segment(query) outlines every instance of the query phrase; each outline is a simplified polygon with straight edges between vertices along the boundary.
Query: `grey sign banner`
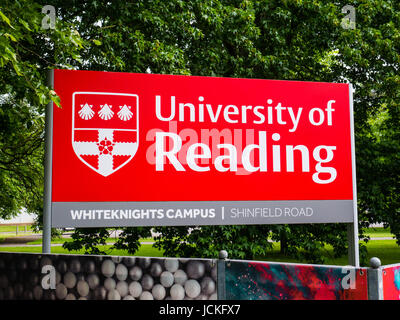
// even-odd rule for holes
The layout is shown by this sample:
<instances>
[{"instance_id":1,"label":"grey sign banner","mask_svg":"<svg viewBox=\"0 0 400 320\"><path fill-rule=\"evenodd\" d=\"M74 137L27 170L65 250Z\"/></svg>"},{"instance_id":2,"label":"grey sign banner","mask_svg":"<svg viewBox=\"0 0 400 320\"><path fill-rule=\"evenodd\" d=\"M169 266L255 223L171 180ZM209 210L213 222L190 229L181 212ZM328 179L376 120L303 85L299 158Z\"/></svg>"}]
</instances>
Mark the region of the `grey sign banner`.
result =
<instances>
[{"instance_id":1,"label":"grey sign banner","mask_svg":"<svg viewBox=\"0 0 400 320\"><path fill-rule=\"evenodd\" d=\"M203 201L149 202L52 202L52 227L112 227L145 226L220 225L272 224L332 223L349 223L354 222L353 205L353 200L298 200L294 201L213 201L207 202Z\"/></svg>"}]
</instances>

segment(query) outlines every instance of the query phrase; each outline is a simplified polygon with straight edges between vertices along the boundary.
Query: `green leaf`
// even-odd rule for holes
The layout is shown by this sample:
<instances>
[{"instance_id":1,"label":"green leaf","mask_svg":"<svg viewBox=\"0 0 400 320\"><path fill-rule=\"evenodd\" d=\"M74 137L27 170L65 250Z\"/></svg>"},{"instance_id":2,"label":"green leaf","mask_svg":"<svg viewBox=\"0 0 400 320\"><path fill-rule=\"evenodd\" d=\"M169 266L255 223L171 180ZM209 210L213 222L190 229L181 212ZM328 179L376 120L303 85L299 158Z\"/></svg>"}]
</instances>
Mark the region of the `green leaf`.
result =
<instances>
[{"instance_id":1,"label":"green leaf","mask_svg":"<svg viewBox=\"0 0 400 320\"><path fill-rule=\"evenodd\" d=\"M61 108L60 99L61 98L57 95L50 94L50 98L52 102L53 101L57 106L57 107ZM55 93L54 90L53 92Z\"/></svg>"},{"instance_id":2,"label":"green leaf","mask_svg":"<svg viewBox=\"0 0 400 320\"><path fill-rule=\"evenodd\" d=\"M17 42L17 39L12 35L8 33L6 33L3 35L10 39L14 42Z\"/></svg>"},{"instance_id":3,"label":"green leaf","mask_svg":"<svg viewBox=\"0 0 400 320\"><path fill-rule=\"evenodd\" d=\"M0 11L0 16L4 22L6 22L11 28L15 29L11 24L9 18L5 16L1 10Z\"/></svg>"},{"instance_id":4,"label":"green leaf","mask_svg":"<svg viewBox=\"0 0 400 320\"><path fill-rule=\"evenodd\" d=\"M23 19L19 18L19 22L29 31L33 31L29 28L29 24L25 21Z\"/></svg>"}]
</instances>

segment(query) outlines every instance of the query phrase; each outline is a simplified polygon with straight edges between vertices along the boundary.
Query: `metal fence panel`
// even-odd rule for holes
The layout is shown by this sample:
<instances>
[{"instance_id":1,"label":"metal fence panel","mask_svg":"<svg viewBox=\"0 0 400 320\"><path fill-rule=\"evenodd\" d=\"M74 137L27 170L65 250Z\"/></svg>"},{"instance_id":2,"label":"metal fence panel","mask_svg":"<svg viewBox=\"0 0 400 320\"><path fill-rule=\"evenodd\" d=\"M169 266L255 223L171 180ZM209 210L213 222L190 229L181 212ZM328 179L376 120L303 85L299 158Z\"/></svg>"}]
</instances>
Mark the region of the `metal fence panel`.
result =
<instances>
[{"instance_id":1,"label":"metal fence panel","mask_svg":"<svg viewBox=\"0 0 400 320\"><path fill-rule=\"evenodd\" d=\"M386 300L400 300L400 264L394 264L396 265L383 266L382 269L382 275L383 295L383 299Z\"/></svg>"}]
</instances>

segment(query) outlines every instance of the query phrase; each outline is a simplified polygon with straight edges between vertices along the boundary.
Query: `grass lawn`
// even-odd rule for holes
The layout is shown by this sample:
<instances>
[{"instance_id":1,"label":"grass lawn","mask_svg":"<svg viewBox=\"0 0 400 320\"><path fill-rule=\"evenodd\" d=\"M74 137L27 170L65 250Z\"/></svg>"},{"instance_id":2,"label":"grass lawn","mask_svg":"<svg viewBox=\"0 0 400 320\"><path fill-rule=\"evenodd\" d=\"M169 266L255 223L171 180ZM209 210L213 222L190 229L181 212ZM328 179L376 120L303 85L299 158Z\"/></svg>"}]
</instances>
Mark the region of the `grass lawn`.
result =
<instances>
[{"instance_id":1,"label":"grass lawn","mask_svg":"<svg viewBox=\"0 0 400 320\"><path fill-rule=\"evenodd\" d=\"M19 246L17 247L0 247L0 252L20 252L41 253L42 251L42 246ZM153 248L151 244L142 244L135 256L144 256L159 257L163 257L163 253L160 250ZM84 254L84 250L76 251L69 251L65 249L60 246L54 246L50 249L52 253L63 254ZM110 250L111 245L107 245L105 246L100 246L99 249L103 250L109 255L114 255L125 256L129 254L124 250Z\"/></svg>"},{"instance_id":2,"label":"grass lawn","mask_svg":"<svg viewBox=\"0 0 400 320\"><path fill-rule=\"evenodd\" d=\"M367 243L368 253L368 260L372 257L379 257L383 265L400 263L400 247L395 242L395 240L372 240ZM258 257L254 260L263 261L299 263L307 263L304 261L300 261L290 257L285 256L280 253L280 243L274 243L270 254L262 257ZM142 244L139 250L134 256L163 257L163 252L155 248L153 248L151 244ZM333 258L332 249L328 245L326 248L325 257L327 258L326 265L348 265L347 256L343 256L339 258ZM41 246L20 246L16 247L0 247L0 251L5 252L33 252L40 253L42 249ZM69 251L59 246L52 246L52 253L67 254L83 254L84 250L78 251ZM98 247L110 255L119 255L124 256L129 254L124 250L110 250L111 245Z\"/></svg>"},{"instance_id":3,"label":"grass lawn","mask_svg":"<svg viewBox=\"0 0 400 320\"><path fill-rule=\"evenodd\" d=\"M30 232L20 232L17 234L1 233L0 234L0 244L6 238L22 237L30 235L36 235L36 233Z\"/></svg>"},{"instance_id":4,"label":"grass lawn","mask_svg":"<svg viewBox=\"0 0 400 320\"><path fill-rule=\"evenodd\" d=\"M372 257L379 257L383 265L400 263L400 247L396 244L395 240L371 240L366 244L368 249L368 260ZM280 243L274 243L273 248L267 256L256 257L255 260L266 261L300 263L307 263L304 261L300 261L290 257L285 256L280 253ZM27 246L5 247L0 247L0 251L21 252L33 252L40 253L42 249L40 245L43 239L39 239L28 243ZM152 244L142 244L135 256L162 257L163 255L162 251L152 247ZM347 255L337 258L333 258L333 251L330 246L326 246L326 250L324 254L326 258L326 264L331 265L347 265ZM380 228L367 228L366 233L372 238L389 237L393 236L388 229ZM78 251L69 251L59 246L52 246L52 253L69 254L83 254L84 250ZM125 250L110 250L111 245L99 247L110 255L129 255ZM67 241L72 241L72 238L61 238L52 240L52 244L61 244ZM11 234L0 233L0 243L4 237L16 237ZM0 227L0 232L7 232L9 227L15 231L15 227L5 226L7 227ZM143 238L140 242L154 242L153 238ZM108 238L107 243L113 243L116 239L112 236ZM29 233L20 232L17 236L22 236ZM36 246L28 246L30 245L38 245Z\"/></svg>"},{"instance_id":5,"label":"grass lawn","mask_svg":"<svg viewBox=\"0 0 400 320\"><path fill-rule=\"evenodd\" d=\"M73 240L70 238L56 238L51 241L53 245L54 244L62 244L65 242L69 242ZM38 240L31 241L26 244L28 245L33 245L42 244L42 239L36 239ZM140 242L154 242L154 239L150 238L142 238L141 237ZM116 238L114 237L109 237L106 242L109 243L114 243L116 240Z\"/></svg>"},{"instance_id":6,"label":"grass lawn","mask_svg":"<svg viewBox=\"0 0 400 320\"><path fill-rule=\"evenodd\" d=\"M366 228L362 230L364 230L366 235L370 236L371 238L388 237L392 237L394 236L390 231L389 229L379 228Z\"/></svg>"},{"instance_id":7,"label":"grass lawn","mask_svg":"<svg viewBox=\"0 0 400 320\"><path fill-rule=\"evenodd\" d=\"M17 228L16 226L6 225L4 226L0 225L0 233L3 232L11 232L15 233ZM18 233L22 232L23 234L26 226L18 226ZM33 232L32 226L28 225L27 224L26 228L28 232Z\"/></svg>"},{"instance_id":8,"label":"grass lawn","mask_svg":"<svg viewBox=\"0 0 400 320\"><path fill-rule=\"evenodd\" d=\"M382 265L386 265L391 264L400 263L400 247L397 245L395 240L371 240L366 244L368 251L368 256L367 260L373 257L377 257L382 261ZM259 257L255 260L266 261L284 262L297 263L308 263L305 261L300 261L290 257L285 256L280 253L280 243L273 243L274 247L270 254L263 257ZM330 246L326 246L326 251L324 256L326 257L326 265L348 265L348 259L347 255L337 258L333 258L333 251Z\"/></svg>"}]
</instances>

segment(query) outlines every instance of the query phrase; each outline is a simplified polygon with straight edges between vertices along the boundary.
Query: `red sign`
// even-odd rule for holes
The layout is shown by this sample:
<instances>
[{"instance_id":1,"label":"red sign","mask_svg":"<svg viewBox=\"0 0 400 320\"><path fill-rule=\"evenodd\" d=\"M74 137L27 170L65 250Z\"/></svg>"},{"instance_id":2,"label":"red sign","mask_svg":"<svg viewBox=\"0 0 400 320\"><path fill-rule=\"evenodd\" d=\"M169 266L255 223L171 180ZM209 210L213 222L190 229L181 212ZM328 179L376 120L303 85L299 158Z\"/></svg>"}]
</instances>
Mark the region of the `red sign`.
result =
<instances>
[{"instance_id":1,"label":"red sign","mask_svg":"<svg viewBox=\"0 0 400 320\"><path fill-rule=\"evenodd\" d=\"M163 75L82 71L54 70L54 89L61 99L61 108L53 107L52 203L71 202L77 203L187 201L256 201L353 200L352 135L349 84Z\"/></svg>"}]
</instances>

